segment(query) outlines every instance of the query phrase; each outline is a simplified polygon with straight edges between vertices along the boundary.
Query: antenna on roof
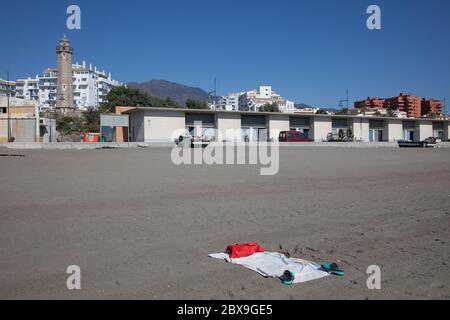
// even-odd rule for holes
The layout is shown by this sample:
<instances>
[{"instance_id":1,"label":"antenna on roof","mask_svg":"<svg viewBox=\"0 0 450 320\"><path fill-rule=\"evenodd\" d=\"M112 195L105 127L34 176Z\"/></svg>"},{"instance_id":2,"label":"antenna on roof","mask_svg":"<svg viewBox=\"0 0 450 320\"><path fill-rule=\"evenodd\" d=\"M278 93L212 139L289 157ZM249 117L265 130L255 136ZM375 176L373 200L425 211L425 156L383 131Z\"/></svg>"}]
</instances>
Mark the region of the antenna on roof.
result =
<instances>
[{"instance_id":1,"label":"antenna on roof","mask_svg":"<svg viewBox=\"0 0 450 320\"><path fill-rule=\"evenodd\" d=\"M213 84L214 88L213 91L209 92L208 95L209 93L210 102L212 105L216 103L215 102L214 100L217 96L217 83L216 78L214 78L214 82Z\"/></svg>"},{"instance_id":2,"label":"antenna on roof","mask_svg":"<svg viewBox=\"0 0 450 320\"><path fill-rule=\"evenodd\" d=\"M344 100L339 100L339 108L343 109L343 103L346 102L347 115L348 113L349 115L349 91L347 88L346 93L346 99Z\"/></svg>"},{"instance_id":3,"label":"antenna on roof","mask_svg":"<svg viewBox=\"0 0 450 320\"><path fill-rule=\"evenodd\" d=\"M7 73L7 86L6 84L7 92L7 114L8 112L7 119L7 135L8 143L12 142L11 126L10 111L10 100L11 90L11 86L9 82L9 70Z\"/></svg>"},{"instance_id":4,"label":"antenna on roof","mask_svg":"<svg viewBox=\"0 0 450 320\"><path fill-rule=\"evenodd\" d=\"M446 97L444 97L443 102L444 119L445 119L449 118L447 117L446 104Z\"/></svg>"}]
</instances>

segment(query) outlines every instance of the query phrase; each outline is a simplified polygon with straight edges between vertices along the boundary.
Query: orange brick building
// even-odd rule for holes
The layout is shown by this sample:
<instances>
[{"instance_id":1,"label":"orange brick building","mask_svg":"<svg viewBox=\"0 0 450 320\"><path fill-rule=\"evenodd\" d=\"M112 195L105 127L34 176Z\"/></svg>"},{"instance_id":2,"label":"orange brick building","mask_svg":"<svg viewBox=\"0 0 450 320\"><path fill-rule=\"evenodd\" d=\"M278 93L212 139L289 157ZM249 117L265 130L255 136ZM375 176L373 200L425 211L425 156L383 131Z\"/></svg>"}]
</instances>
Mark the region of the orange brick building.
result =
<instances>
[{"instance_id":1,"label":"orange brick building","mask_svg":"<svg viewBox=\"0 0 450 320\"><path fill-rule=\"evenodd\" d=\"M363 107L373 109L383 109L392 108L390 109L406 113L409 118L420 118L429 114L434 113L440 116L442 115L443 104L442 101L431 99L427 100L420 97L404 93L400 93L399 96L383 99L382 98L370 97L361 101L356 101L354 105L355 109L360 109Z\"/></svg>"},{"instance_id":2,"label":"orange brick building","mask_svg":"<svg viewBox=\"0 0 450 320\"><path fill-rule=\"evenodd\" d=\"M368 97L367 99L360 101L355 102L355 108L363 108L361 107L368 108L374 108L379 109L384 107L384 104L385 100L377 97Z\"/></svg>"},{"instance_id":3,"label":"orange brick building","mask_svg":"<svg viewBox=\"0 0 450 320\"><path fill-rule=\"evenodd\" d=\"M431 113L439 115L442 115L443 113L443 102L438 100L431 99L427 100L423 99L422 102L421 109L422 107L422 115L426 115Z\"/></svg>"},{"instance_id":4,"label":"orange brick building","mask_svg":"<svg viewBox=\"0 0 450 320\"><path fill-rule=\"evenodd\" d=\"M393 110L397 110L402 112L406 112L408 117L413 118L418 118L422 117L422 113L421 102L423 98L403 93L400 93L400 95L396 97L388 98L385 101L384 108L390 108Z\"/></svg>"}]
</instances>

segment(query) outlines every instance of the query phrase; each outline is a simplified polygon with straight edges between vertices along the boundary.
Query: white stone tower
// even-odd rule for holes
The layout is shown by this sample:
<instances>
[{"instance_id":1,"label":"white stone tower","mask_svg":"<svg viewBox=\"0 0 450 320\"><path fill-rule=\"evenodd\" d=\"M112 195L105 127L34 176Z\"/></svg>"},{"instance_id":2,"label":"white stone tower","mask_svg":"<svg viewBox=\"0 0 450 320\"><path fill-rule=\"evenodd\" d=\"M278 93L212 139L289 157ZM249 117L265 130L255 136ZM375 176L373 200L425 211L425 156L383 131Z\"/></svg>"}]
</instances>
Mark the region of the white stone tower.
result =
<instances>
[{"instance_id":1,"label":"white stone tower","mask_svg":"<svg viewBox=\"0 0 450 320\"><path fill-rule=\"evenodd\" d=\"M64 35L62 39L60 40L59 45L56 50L57 54L57 81L56 112L60 115L64 115L62 116L73 114L75 110L74 106L73 89L73 77L72 62L73 50L70 46L70 42L68 38Z\"/></svg>"}]
</instances>

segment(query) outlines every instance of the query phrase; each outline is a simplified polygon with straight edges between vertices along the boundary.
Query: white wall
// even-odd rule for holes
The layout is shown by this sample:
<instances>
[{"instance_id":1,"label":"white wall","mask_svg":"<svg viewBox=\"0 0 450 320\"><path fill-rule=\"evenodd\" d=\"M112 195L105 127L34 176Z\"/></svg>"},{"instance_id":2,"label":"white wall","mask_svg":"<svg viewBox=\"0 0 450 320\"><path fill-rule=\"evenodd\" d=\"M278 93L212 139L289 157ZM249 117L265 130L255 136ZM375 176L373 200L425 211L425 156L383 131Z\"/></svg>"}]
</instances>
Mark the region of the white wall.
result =
<instances>
[{"instance_id":1,"label":"white wall","mask_svg":"<svg viewBox=\"0 0 450 320\"><path fill-rule=\"evenodd\" d=\"M181 135L184 135L186 131L185 126L185 114L183 111L161 110L152 110L150 111L145 111L144 123L145 133L145 142L172 142Z\"/></svg>"},{"instance_id":2,"label":"white wall","mask_svg":"<svg viewBox=\"0 0 450 320\"><path fill-rule=\"evenodd\" d=\"M418 121L419 130L419 141L422 141L427 138L433 136L433 126L431 121L424 122Z\"/></svg>"},{"instance_id":3,"label":"white wall","mask_svg":"<svg viewBox=\"0 0 450 320\"><path fill-rule=\"evenodd\" d=\"M353 121L353 126L352 126L355 139L356 140L360 140L363 142L369 142L369 120L364 118L354 118Z\"/></svg>"},{"instance_id":4,"label":"white wall","mask_svg":"<svg viewBox=\"0 0 450 320\"><path fill-rule=\"evenodd\" d=\"M388 138L389 142L394 142L399 140L403 140L403 134L404 136L403 129L403 121L401 120L392 120L390 119L386 122L388 122L387 128L388 132Z\"/></svg>"},{"instance_id":5,"label":"white wall","mask_svg":"<svg viewBox=\"0 0 450 320\"><path fill-rule=\"evenodd\" d=\"M142 142L172 142L182 134L186 134L185 121L185 114L184 110L147 110L135 112L130 114L131 133L134 127L135 132L133 136L133 141ZM217 141L241 141L242 137L241 128L241 113L218 112L216 115L217 135ZM318 142L326 141L328 134L332 132L332 120L331 116L311 116L310 137ZM287 131L290 129L289 114L269 114L267 117L267 126L269 138L278 139L279 131ZM403 128L403 119L385 119L384 126L383 139L391 141L402 140L404 135ZM356 139L365 142L369 141L369 118L354 118L349 120ZM414 140L420 141L433 135L433 126L432 121L424 120L416 120L415 135ZM444 127L447 140L450 130L450 123L445 123Z\"/></svg>"},{"instance_id":6,"label":"white wall","mask_svg":"<svg viewBox=\"0 0 450 320\"><path fill-rule=\"evenodd\" d=\"M218 142L227 141L232 141L241 142L241 114L222 113L218 113L217 116Z\"/></svg>"},{"instance_id":7,"label":"white wall","mask_svg":"<svg viewBox=\"0 0 450 320\"><path fill-rule=\"evenodd\" d=\"M275 114L273 115L269 115L268 118L268 122L269 138L275 140L273 141L278 141L280 131L289 131L290 127L289 115L279 115Z\"/></svg>"},{"instance_id":8,"label":"white wall","mask_svg":"<svg viewBox=\"0 0 450 320\"><path fill-rule=\"evenodd\" d=\"M332 132L332 121L331 117L314 117L313 116L311 126L312 136L316 142L320 142L328 140L327 139L327 135Z\"/></svg>"}]
</instances>

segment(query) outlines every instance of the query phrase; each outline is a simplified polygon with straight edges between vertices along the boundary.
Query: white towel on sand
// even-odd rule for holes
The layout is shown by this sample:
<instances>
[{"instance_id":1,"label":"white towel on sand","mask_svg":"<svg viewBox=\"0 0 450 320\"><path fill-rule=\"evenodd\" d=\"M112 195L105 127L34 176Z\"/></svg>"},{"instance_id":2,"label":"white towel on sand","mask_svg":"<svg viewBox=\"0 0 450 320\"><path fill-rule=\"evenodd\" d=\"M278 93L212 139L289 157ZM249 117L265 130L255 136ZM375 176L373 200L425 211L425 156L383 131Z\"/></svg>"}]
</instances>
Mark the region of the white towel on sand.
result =
<instances>
[{"instance_id":1,"label":"white towel on sand","mask_svg":"<svg viewBox=\"0 0 450 320\"><path fill-rule=\"evenodd\" d=\"M295 275L294 283L301 283L325 277L330 275L326 272L319 270L320 265L304 260L293 258L287 258L284 254L278 253L265 252L263 253L256 253L248 257L233 259L226 253L210 254L209 257L224 260L230 263L240 265L257 272L264 277L275 278L281 277L287 269Z\"/></svg>"}]
</instances>

